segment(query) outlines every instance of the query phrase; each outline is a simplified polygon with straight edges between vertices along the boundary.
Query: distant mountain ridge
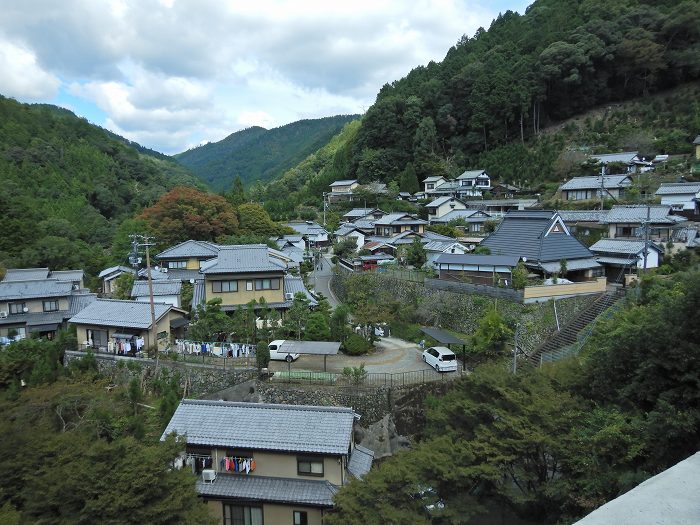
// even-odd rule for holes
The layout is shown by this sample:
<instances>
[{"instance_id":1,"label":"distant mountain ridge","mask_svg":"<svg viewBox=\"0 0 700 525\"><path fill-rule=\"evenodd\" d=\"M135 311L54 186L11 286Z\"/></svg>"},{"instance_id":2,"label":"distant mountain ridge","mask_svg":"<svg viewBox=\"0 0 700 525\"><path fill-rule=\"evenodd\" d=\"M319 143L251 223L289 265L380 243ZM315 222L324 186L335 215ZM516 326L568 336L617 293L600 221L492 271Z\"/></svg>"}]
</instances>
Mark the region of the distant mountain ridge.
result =
<instances>
[{"instance_id":1,"label":"distant mountain ridge","mask_svg":"<svg viewBox=\"0 0 700 525\"><path fill-rule=\"evenodd\" d=\"M296 165L307 156L326 144L349 122L356 119L359 115L339 115L318 119L306 119L269 130L256 126L233 133L219 142L207 144L172 156L181 164L187 167L215 191L228 190L236 177L240 177L246 186L256 181L270 181Z\"/></svg>"}]
</instances>

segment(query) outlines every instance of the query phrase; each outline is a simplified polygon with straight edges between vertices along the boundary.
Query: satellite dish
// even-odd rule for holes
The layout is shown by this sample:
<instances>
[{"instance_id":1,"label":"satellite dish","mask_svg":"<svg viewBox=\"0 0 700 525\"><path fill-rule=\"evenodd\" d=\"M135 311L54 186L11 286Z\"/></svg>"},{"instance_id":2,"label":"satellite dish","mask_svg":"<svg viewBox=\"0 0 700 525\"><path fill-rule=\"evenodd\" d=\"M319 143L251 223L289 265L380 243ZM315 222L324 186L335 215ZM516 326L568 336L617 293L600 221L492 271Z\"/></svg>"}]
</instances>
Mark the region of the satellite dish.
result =
<instances>
[{"instance_id":1,"label":"satellite dish","mask_svg":"<svg viewBox=\"0 0 700 525\"><path fill-rule=\"evenodd\" d=\"M24 313L30 312L29 311L28 307L24 307L23 310Z\"/></svg>"},{"instance_id":2,"label":"satellite dish","mask_svg":"<svg viewBox=\"0 0 700 525\"><path fill-rule=\"evenodd\" d=\"M195 279L191 278L192 279L189 279L190 284L195 284Z\"/></svg>"}]
</instances>

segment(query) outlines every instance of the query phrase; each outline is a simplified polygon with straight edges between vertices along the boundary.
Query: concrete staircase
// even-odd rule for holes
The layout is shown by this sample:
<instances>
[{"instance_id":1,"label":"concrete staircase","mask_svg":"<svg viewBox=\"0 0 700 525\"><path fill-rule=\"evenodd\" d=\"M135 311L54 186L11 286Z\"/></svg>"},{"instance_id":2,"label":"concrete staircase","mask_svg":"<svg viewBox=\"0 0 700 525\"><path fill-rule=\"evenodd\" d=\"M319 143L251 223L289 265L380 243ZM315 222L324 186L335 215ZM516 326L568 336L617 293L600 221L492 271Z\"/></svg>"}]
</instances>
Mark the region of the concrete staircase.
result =
<instances>
[{"instance_id":1,"label":"concrete staircase","mask_svg":"<svg viewBox=\"0 0 700 525\"><path fill-rule=\"evenodd\" d=\"M563 349L577 343L580 334L589 326L605 311L612 306L622 297L619 293L607 292L599 297L591 303L574 319L560 330L556 332L531 354L529 356L531 363L536 366L540 366L543 353L548 353Z\"/></svg>"}]
</instances>

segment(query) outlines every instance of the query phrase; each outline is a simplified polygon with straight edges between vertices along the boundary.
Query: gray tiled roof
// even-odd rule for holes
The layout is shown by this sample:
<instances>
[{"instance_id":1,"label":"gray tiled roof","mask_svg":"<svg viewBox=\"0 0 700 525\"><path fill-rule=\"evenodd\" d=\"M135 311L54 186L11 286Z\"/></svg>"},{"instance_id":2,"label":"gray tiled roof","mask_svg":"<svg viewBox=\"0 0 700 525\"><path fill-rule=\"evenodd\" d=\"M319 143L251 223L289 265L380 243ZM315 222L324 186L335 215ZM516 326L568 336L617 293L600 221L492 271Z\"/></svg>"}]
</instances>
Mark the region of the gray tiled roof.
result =
<instances>
[{"instance_id":1,"label":"gray tiled roof","mask_svg":"<svg viewBox=\"0 0 700 525\"><path fill-rule=\"evenodd\" d=\"M602 177L599 176L575 177L564 183L559 189L564 191L590 189L598 189L602 188L607 189L617 189L627 187L631 185L631 179L626 175L606 175Z\"/></svg>"},{"instance_id":2,"label":"gray tiled roof","mask_svg":"<svg viewBox=\"0 0 700 525\"><path fill-rule=\"evenodd\" d=\"M350 218L357 218L364 217L378 210L374 208L354 208L344 214L343 213L343 217Z\"/></svg>"},{"instance_id":3,"label":"gray tiled roof","mask_svg":"<svg viewBox=\"0 0 700 525\"><path fill-rule=\"evenodd\" d=\"M62 271L51 271L48 278L55 279L62 281L67 281L71 282L78 281L82 280L84 276L84 270L64 270Z\"/></svg>"},{"instance_id":4,"label":"gray tiled roof","mask_svg":"<svg viewBox=\"0 0 700 525\"><path fill-rule=\"evenodd\" d=\"M598 222L607 216L608 210L560 210L558 213L566 223L573 222Z\"/></svg>"},{"instance_id":5,"label":"gray tiled roof","mask_svg":"<svg viewBox=\"0 0 700 525\"><path fill-rule=\"evenodd\" d=\"M371 468L374 457L374 452L366 448L359 445L356 445L351 453L347 468L348 472L355 477L361 479Z\"/></svg>"},{"instance_id":6,"label":"gray tiled roof","mask_svg":"<svg viewBox=\"0 0 700 525\"><path fill-rule=\"evenodd\" d=\"M0 282L0 300L13 300L38 298L59 297L71 295L72 290L72 286L71 282L46 279L43 280L6 281Z\"/></svg>"},{"instance_id":7,"label":"gray tiled roof","mask_svg":"<svg viewBox=\"0 0 700 525\"><path fill-rule=\"evenodd\" d=\"M463 200L468 207L481 208L489 206L521 206L525 208L529 208L534 207L538 203L537 199L473 199L471 200Z\"/></svg>"},{"instance_id":8,"label":"gray tiled roof","mask_svg":"<svg viewBox=\"0 0 700 525\"><path fill-rule=\"evenodd\" d=\"M697 135L693 142L694 145L700 145L700 135Z\"/></svg>"},{"instance_id":9,"label":"gray tiled roof","mask_svg":"<svg viewBox=\"0 0 700 525\"><path fill-rule=\"evenodd\" d=\"M434 190L428 190L432 193L437 193L445 191L454 191L459 190L460 186L458 182L453 180L448 180L443 183L436 186Z\"/></svg>"},{"instance_id":10,"label":"gray tiled roof","mask_svg":"<svg viewBox=\"0 0 700 525\"><path fill-rule=\"evenodd\" d=\"M346 235L351 232L360 229L353 223L344 223L339 226L339 228L333 233L337 236L342 236Z\"/></svg>"},{"instance_id":11,"label":"gray tiled roof","mask_svg":"<svg viewBox=\"0 0 700 525\"><path fill-rule=\"evenodd\" d=\"M205 302L205 281L202 279L194 281L193 289L192 308L193 310L199 305Z\"/></svg>"},{"instance_id":12,"label":"gray tiled roof","mask_svg":"<svg viewBox=\"0 0 700 525\"><path fill-rule=\"evenodd\" d=\"M425 251L440 252L444 252L452 248L456 244L460 245L464 250L467 247L460 243L455 239L451 240L434 240L429 242L424 245Z\"/></svg>"},{"instance_id":13,"label":"gray tiled roof","mask_svg":"<svg viewBox=\"0 0 700 525\"><path fill-rule=\"evenodd\" d=\"M470 170L464 171L461 175L456 178L459 180L467 180L474 179L482 175L487 175L485 170L481 169L482 170Z\"/></svg>"},{"instance_id":14,"label":"gray tiled roof","mask_svg":"<svg viewBox=\"0 0 700 525\"><path fill-rule=\"evenodd\" d=\"M345 186L349 186L357 182L359 182L355 179L348 179L344 180L341 180L335 181L329 185L330 187Z\"/></svg>"},{"instance_id":15,"label":"gray tiled roof","mask_svg":"<svg viewBox=\"0 0 700 525\"><path fill-rule=\"evenodd\" d=\"M197 269L168 269L167 274L169 279L172 280L189 281L193 279L195 280L201 278L201 275Z\"/></svg>"},{"instance_id":16,"label":"gray tiled roof","mask_svg":"<svg viewBox=\"0 0 700 525\"><path fill-rule=\"evenodd\" d=\"M591 159L595 159L600 163L604 164L616 162L620 162L628 164L632 163L633 159L638 155L638 151L632 151L628 152L624 152L605 154L594 154L590 156Z\"/></svg>"},{"instance_id":17,"label":"gray tiled roof","mask_svg":"<svg viewBox=\"0 0 700 525\"><path fill-rule=\"evenodd\" d=\"M688 195L700 193L700 182L696 182L694 183L662 183L654 195Z\"/></svg>"},{"instance_id":18,"label":"gray tiled roof","mask_svg":"<svg viewBox=\"0 0 700 525\"><path fill-rule=\"evenodd\" d=\"M115 266L107 268L101 271L97 276L101 279L116 273L130 273L135 274L136 272L135 270L127 266L119 265L120 266Z\"/></svg>"},{"instance_id":19,"label":"gray tiled roof","mask_svg":"<svg viewBox=\"0 0 700 525\"><path fill-rule=\"evenodd\" d=\"M188 240L171 247L170 247L161 252L156 255L156 259L187 258L192 257L200 258L215 257L218 251L219 246L213 243L206 241Z\"/></svg>"},{"instance_id":20,"label":"gray tiled roof","mask_svg":"<svg viewBox=\"0 0 700 525\"><path fill-rule=\"evenodd\" d=\"M583 258L571 260L567 260L567 271L573 271L596 268L600 268L600 264L592 257L588 258ZM559 272L561 265L560 261L552 261L548 262L542 262L539 266L548 273L552 273Z\"/></svg>"},{"instance_id":21,"label":"gray tiled roof","mask_svg":"<svg viewBox=\"0 0 700 525\"><path fill-rule=\"evenodd\" d=\"M311 305L317 305L318 301L313 297L305 286L302 277L298 276L286 275L284 277L284 293L290 293L295 294L299 292L304 294Z\"/></svg>"},{"instance_id":22,"label":"gray tiled roof","mask_svg":"<svg viewBox=\"0 0 700 525\"><path fill-rule=\"evenodd\" d=\"M151 320L150 303L132 301L97 299L77 314L69 319L69 323L143 329L151 327ZM155 317L157 321L172 308L170 304L155 303Z\"/></svg>"},{"instance_id":23,"label":"gray tiled roof","mask_svg":"<svg viewBox=\"0 0 700 525\"><path fill-rule=\"evenodd\" d=\"M152 282L153 292L153 296L163 296L178 295L181 293L182 281L176 280L157 280ZM142 297L150 295L148 281L136 281L133 285L131 293L131 297Z\"/></svg>"},{"instance_id":24,"label":"gray tiled roof","mask_svg":"<svg viewBox=\"0 0 700 525\"><path fill-rule=\"evenodd\" d=\"M23 324L27 326L32 332L31 327L35 326L52 324L61 325L63 322L69 315L67 311L57 311L53 312L31 312L19 315L11 315L5 318L0 318L0 326Z\"/></svg>"},{"instance_id":25,"label":"gray tiled roof","mask_svg":"<svg viewBox=\"0 0 700 525\"><path fill-rule=\"evenodd\" d=\"M248 449L342 455L347 454L353 429L354 413L351 408L224 402L185 399L180 403L164 432L161 439L174 432L180 435L187 434L187 444L243 448Z\"/></svg>"},{"instance_id":26,"label":"gray tiled roof","mask_svg":"<svg viewBox=\"0 0 700 525\"><path fill-rule=\"evenodd\" d=\"M589 248L590 250L595 253L635 254L635 255L643 251L645 243L641 240L607 239L601 239ZM662 251L657 246L650 242L649 247L658 251Z\"/></svg>"},{"instance_id":27,"label":"gray tiled roof","mask_svg":"<svg viewBox=\"0 0 700 525\"><path fill-rule=\"evenodd\" d=\"M459 219L463 220L469 223L480 223L488 220L492 220L492 217L488 213L473 209L466 210L452 210L441 217L430 220L433 223L446 223L452 220Z\"/></svg>"},{"instance_id":28,"label":"gray tiled roof","mask_svg":"<svg viewBox=\"0 0 700 525\"><path fill-rule=\"evenodd\" d=\"M155 268L151 268L151 279L155 281L156 280L169 280L170 278L169 270L166 267L161 270L156 270ZM148 279L148 268L143 268L138 271L138 277L142 279Z\"/></svg>"},{"instance_id":29,"label":"gray tiled roof","mask_svg":"<svg viewBox=\"0 0 700 525\"><path fill-rule=\"evenodd\" d=\"M444 177L440 176L430 176L432 177L428 177L423 180L423 183L427 183L436 182L442 179L444 180Z\"/></svg>"},{"instance_id":30,"label":"gray tiled roof","mask_svg":"<svg viewBox=\"0 0 700 525\"><path fill-rule=\"evenodd\" d=\"M281 272L286 268L286 264L279 259L270 255L270 250L267 245L259 244L255 245L242 245L222 246L219 252L218 257L201 265L200 272L206 275L228 273L241 273L275 271Z\"/></svg>"},{"instance_id":31,"label":"gray tiled roof","mask_svg":"<svg viewBox=\"0 0 700 525\"><path fill-rule=\"evenodd\" d=\"M375 226L378 225L409 224L428 224L428 222L424 220L418 218L410 214L401 212L396 213L391 213L382 217L374 222ZM406 221L401 219L406 218Z\"/></svg>"},{"instance_id":32,"label":"gray tiled roof","mask_svg":"<svg viewBox=\"0 0 700 525\"><path fill-rule=\"evenodd\" d=\"M96 294L75 294L70 296L69 301L69 314L67 317L73 316L77 314L85 308L94 302L97 298Z\"/></svg>"},{"instance_id":33,"label":"gray tiled roof","mask_svg":"<svg viewBox=\"0 0 700 525\"><path fill-rule=\"evenodd\" d=\"M375 219L361 219L355 220L353 224L358 228L362 230L372 230L374 229Z\"/></svg>"},{"instance_id":34,"label":"gray tiled roof","mask_svg":"<svg viewBox=\"0 0 700 525\"><path fill-rule=\"evenodd\" d=\"M336 487L327 481L283 478L252 475L247 476L234 474L218 473L216 480L212 483L206 483L200 478L196 483L196 488L199 494L205 497L239 499L247 501L258 501L294 505L333 507L333 497L337 491Z\"/></svg>"},{"instance_id":35,"label":"gray tiled roof","mask_svg":"<svg viewBox=\"0 0 700 525\"><path fill-rule=\"evenodd\" d=\"M300 235L321 235L329 233L320 225L312 221L305 222L291 222L284 224L291 228L295 231Z\"/></svg>"},{"instance_id":36,"label":"gray tiled roof","mask_svg":"<svg viewBox=\"0 0 700 525\"><path fill-rule=\"evenodd\" d=\"M607 214L600 222L610 224L621 223L640 223L646 220L647 216L647 205L617 205L612 207ZM677 216L671 215L671 207L668 205L652 205L648 207L649 209L649 215L651 223L656 224L666 224L671 225L688 220L681 216Z\"/></svg>"},{"instance_id":37,"label":"gray tiled roof","mask_svg":"<svg viewBox=\"0 0 700 525\"><path fill-rule=\"evenodd\" d=\"M7 269L6 273L2 281L3 282L37 280L41 279L44 280L48 278L49 272L49 268L27 268L25 269Z\"/></svg>"},{"instance_id":38,"label":"gray tiled roof","mask_svg":"<svg viewBox=\"0 0 700 525\"><path fill-rule=\"evenodd\" d=\"M437 257L435 262L441 264L473 265L496 266L504 266L515 267L519 261L519 257L515 256L499 255L483 255L461 254L442 254Z\"/></svg>"},{"instance_id":39,"label":"gray tiled roof","mask_svg":"<svg viewBox=\"0 0 700 525\"><path fill-rule=\"evenodd\" d=\"M582 258L591 258L592 254L583 244L574 237L563 232L545 235L558 216L556 212L546 210L540 211L511 211L506 214L499 227L480 244L490 249L492 255L509 255L519 257L527 257L528 263L577 259Z\"/></svg>"},{"instance_id":40,"label":"gray tiled roof","mask_svg":"<svg viewBox=\"0 0 700 525\"><path fill-rule=\"evenodd\" d=\"M448 196L443 196L437 198L425 206L426 208L431 207L438 207L444 204L453 200L457 202L462 202L460 200L454 197Z\"/></svg>"}]
</instances>

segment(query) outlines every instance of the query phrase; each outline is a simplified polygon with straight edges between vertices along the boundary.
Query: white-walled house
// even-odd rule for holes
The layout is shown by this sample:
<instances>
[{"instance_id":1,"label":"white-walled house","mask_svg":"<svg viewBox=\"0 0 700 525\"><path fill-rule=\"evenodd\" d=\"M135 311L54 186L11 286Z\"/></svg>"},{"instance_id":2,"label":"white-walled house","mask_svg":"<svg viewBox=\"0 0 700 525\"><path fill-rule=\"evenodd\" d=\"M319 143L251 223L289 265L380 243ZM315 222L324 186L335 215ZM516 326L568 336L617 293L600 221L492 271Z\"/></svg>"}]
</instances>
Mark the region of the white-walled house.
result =
<instances>
[{"instance_id":1,"label":"white-walled house","mask_svg":"<svg viewBox=\"0 0 700 525\"><path fill-rule=\"evenodd\" d=\"M436 199L425 206L428 213L428 220L432 222L433 220L438 219L450 212L456 210L466 210L466 205L461 200L454 197L444 196Z\"/></svg>"},{"instance_id":2,"label":"white-walled house","mask_svg":"<svg viewBox=\"0 0 700 525\"><path fill-rule=\"evenodd\" d=\"M459 187L458 192L460 198L473 197L481 197L483 193L491 189L491 181L490 177L486 171L482 169L477 170L468 170L464 172L456 179Z\"/></svg>"},{"instance_id":3,"label":"white-walled house","mask_svg":"<svg viewBox=\"0 0 700 525\"><path fill-rule=\"evenodd\" d=\"M608 280L612 282L622 282L625 274L635 273L637 269L645 268L644 254L645 250L645 242L641 240L613 239L599 239L590 249L595 255L597 261L605 267ZM657 268L661 262L663 251L654 242L649 242L646 257L646 268Z\"/></svg>"},{"instance_id":4,"label":"white-walled house","mask_svg":"<svg viewBox=\"0 0 700 525\"><path fill-rule=\"evenodd\" d=\"M153 294L155 302L169 304L177 308L181 308L181 295L182 281L178 280L152 280L152 286ZM131 296L134 300L142 302L150 302L150 294L148 281L141 280L134 282L131 293Z\"/></svg>"},{"instance_id":5,"label":"white-walled house","mask_svg":"<svg viewBox=\"0 0 700 525\"><path fill-rule=\"evenodd\" d=\"M674 211L688 213L692 215L697 215L700 211L700 182L688 182L684 183L662 183L654 195L661 197L661 204L670 206Z\"/></svg>"}]
</instances>

